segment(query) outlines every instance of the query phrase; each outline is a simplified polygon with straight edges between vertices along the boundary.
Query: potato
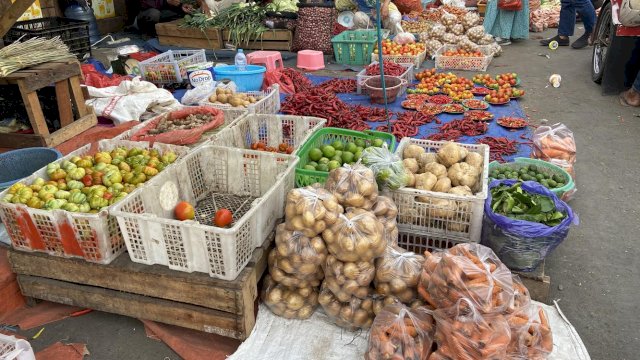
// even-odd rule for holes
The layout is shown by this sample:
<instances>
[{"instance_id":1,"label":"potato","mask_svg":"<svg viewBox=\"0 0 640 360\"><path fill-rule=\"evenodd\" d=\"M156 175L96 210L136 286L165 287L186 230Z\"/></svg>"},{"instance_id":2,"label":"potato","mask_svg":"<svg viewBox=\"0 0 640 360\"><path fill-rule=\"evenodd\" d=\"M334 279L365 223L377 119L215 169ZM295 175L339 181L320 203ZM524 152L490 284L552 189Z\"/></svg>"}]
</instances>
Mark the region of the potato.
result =
<instances>
[{"instance_id":1,"label":"potato","mask_svg":"<svg viewBox=\"0 0 640 360\"><path fill-rule=\"evenodd\" d=\"M327 249L322 239L318 236L311 238L305 236L302 232L286 230L285 224L281 224L276 227L275 245L276 243L277 257L273 260L278 260L278 267L282 270L295 276L299 276L304 279L322 272L321 268L325 263L327 255Z\"/></svg>"},{"instance_id":2,"label":"potato","mask_svg":"<svg viewBox=\"0 0 640 360\"><path fill-rule=\"evenodd\" d=\"M469 152L466 157L464 161L476 169L478 173L482 173L483 169L483 158L481 154L473 152Z\"/></svg>"},{"instance_id":3,"label":"potato","mask_svg":"<svg viewBox=\"0 0 640 360\"><path fill-rule=\"evenodd\" d=\"M406 186L409 187L415 187L415 183L416 179L415 178L415 174L409 172L409 173L405 174L407 175L407 179Z\"/></svg>"},{"instance_id":4,"label":"potato","mask_svg":"<svg viewBox=\"0 0 640 360\"><path fill-rule=\"evenodd\" d=\"M340 301L331 290L327 288L326 284L323 284L318 297L318 301L330 318L339 326L353 331L360 328L365 329L370 327L375 316L373 312L374 303L370 296L364 299L352 297L346 301Z\"/></svg>"},{"instance_id":5,"label":"potato","mask_svg":"<svg viewBox=\"0 0 640 360\"><path fill-rule=\"evenodd\" d=\"M375 273L375 267L373 263L364 261L360 262L343 262L339 260L333 255L329 255L324 268L325 272L325 279L324 283L340 301L347 301L353 296L360 298L365 298L370 295L370 290L369 286L373 280Z\"/></svg>"},{"instance_id":6,"label":"potato","mask_svg":"<svg viewBox=\"0 0 640 360\"><path fill-rule=\"evenodd\" d=\"M464 160L467 155L468 151L467 149L456 144L452 142L448 142L448 143L438 150L437 155L438 162L446 167L450 167L454 164Z\"/></svg>"},{"instance_id":7,"label":"potato","mask_svg":"<svg viewBox=\"0 0 640 360\"><path fill-rule=\"evenodd\" d=\"M431 191L447 193L451 188L451 180L447 177L443 177L439 179L438 180Z\"/></svg>"},{"instance_id":8,"label":"potato","mask_svg":"<svg viewBox=\"0 0 640 360\"><path fill-rule=\"evenodd\" d=\"M324 273L321 267L316 265L313 268L308 265L304 265L296 268L290 259L279 256L277 249L274 249L269 252L268 259L269 273L275 281L289 287L301 287L299 288L319 286L321 281L324 277Z\"/></svg>"},{"instance_id":9,"label":"potato","mask_svg":"<svg viewBox=\"0 0 640 360\"><path fill-rule=\"evenodd\" d=\"M404 304L409 304L417 298L417 287L425 257L414 253L406 251L398 247L388 246L383 257L376 259L376 272L374 282L377 294L398 297Z\"/></svg>"},{"instance_id":10,"label":"potato","mask_svg":"<svg viewBox=\"0 0 640 360\"><path fill-rule=\"evenodd\" d=\"M438 180L444 177L447 177L447 169L444 165L437 163L433 162L435 163L430 163L424 166L423 168L423 172L429 172L436 176Z\"/></svg>"},{"instance_id":11,"label":"potato","mask_svg":"<svg viewBox=\"0 0 640 360\"><path fill-rule=\"evenodd\" d=\"M285 229L289 231L298 231L308 238L313 238L319 234L326 230L327 226L333 224L337 221L338 215L342 213L343 209L338 203L336 197L322 187L317 187L310 186L303 188L291 189L287 195L285 206Z\"/></svg>"},{"instance_id":12,"label":"potato","mask_svg":"<svg viewBox=\"0 0 640 360\"><path fill-rule=\"evenodd\" d=\"M472 196L473 194L471 190L468 186L456 186L449 190L450 195L451 194L467 196Z\"/></svg>"},{"instance_id":13,"label":"potato","mask_svg":"<svg viewBox=\"0 0 640 360\"><path fill-rule=\"evenodd\" d=\"M224 94L218 94L217 97L217 101L221 102L222 103L227 103L229 98L228 99L228 95Z\"/></svg>"},{"instance_id":14,"label":"potato","mask_svg":"<svg viewBox=\"0 0 640 360\"><path fill-rule=\"evenodd\" d=\"M425 149L420 146L412 144L411 144L407 146L406 146L403 151L403 159L405 159L412 158L417 160L420 156L420 155L425 153Z\"/></svg>"},{"instance_id":15,"label":"potato","mask_svg":"<svg viewBox=\"0 0 640 360\"><path fill-rule=\"evenodd\" d=\"M276 282L271 276L267 275L265 278L261 297L266 305L274 314L290 319L308 319L313 313L318 304L318 290L310 287L302 288L294 288L285 286Z\"/></svg>"},{"instance_id":16,"label":"potato","mask_svg":"<svg viewBox=\"0 0 640 360\"><path fill-rule=\"evenodd\" d=\"M418 172L419 168L418 162L416 159L412 158L407 158L402 161L403 165L405 169L414 174Z\"/></svg>"},{"instance_id":17,"label":"potato","mask_svg":"<svg viewBox=\"0 0 640 360\"><path fill-rule=\"evenodd\" d=\"M385 306L393 304L400 303L400 301L397 297L393 296L376 296L374 300L373 311L375 315L378 315L382 310Z\"/></svg>"},{"instance_id":18,"label":"potato","mask_svg":"<svg viewBox=\"0 0 640 360\"><path fill-rule=\"evenodd\" d=\"M457 209L455 201L443 199L431 198L431 202L428 211L428 215L430 218L447 219L454 218L456 215L456 211Z\"/></svg>"},{"instance_id":19,"label":"potato","mask_svg":"<svg viewBox=\"0 0 640 360\"><path fill-rule=\"evenodd\" d=\"M372 206L378 195L378 190L373 171L363 165L357 164L351 166L347 165L335 169L330 172L324 187L335 196L339 205L346 207L350 207L361 208L369 210Z\"/></svg>"},{"instance_id":20,"label":"potato","mask_svg":"<svg viewBox=\"0 0 640 360\"><path fill-rule=\"evenodd\" d=\"M435 153L423 153L418 157L418 161L420 168L424 168L427 165L431 163L437 163L437 154Z\"/></svg>"},{"instance_id":21,"label":"potato","mask_svg":"<svg viewBox=\"0 0 640 360\"><path fill-rule=\"evenodd\" d=\"M373 212L361 209L352 208L345 214L340 215L336 223L323 232L323 237L330 253L335 256L338 260L346 262L371 261L375 258L383 254L386 246L386 242L384 238L384 225L376 217Z\"/></svg>"},{"instance_id":22,"label":"potato","mask_svg":"<svg viewBox=\"0 0 640 360\"><path fill-rule=\"evenodd\" d=\"M416 175L416 179L415 188L421 190L431 191L435 185L437 181L437 177L436 176L432 174L427 172L428 173L418 174Z\"/></svg>"},{"instance_id":23,"label":"potato","mask_svg":"<svg viewBox=\"0 0 640 360\"><path fill-rule=\"evenodd\" d=\"M453 164L448 171L448 176L453 186L467 186L471 188L475 186L479 179L477 170L466 162Z\"/></svg>"}]
</instances>

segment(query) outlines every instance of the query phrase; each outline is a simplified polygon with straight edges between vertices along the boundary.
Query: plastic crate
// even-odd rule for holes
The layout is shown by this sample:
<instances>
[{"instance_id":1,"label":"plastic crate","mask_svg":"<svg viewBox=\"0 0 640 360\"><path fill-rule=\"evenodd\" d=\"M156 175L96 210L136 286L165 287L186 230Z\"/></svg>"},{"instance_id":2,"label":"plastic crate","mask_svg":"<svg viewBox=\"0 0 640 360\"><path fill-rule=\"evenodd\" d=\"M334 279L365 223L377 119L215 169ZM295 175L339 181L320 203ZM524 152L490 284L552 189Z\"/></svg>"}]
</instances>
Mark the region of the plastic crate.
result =
<instances>
[{"instance_id":1,"label":"plastic crate","mask_svg":"<svg viewBox=\"0 0 640 360\"><path fill-rule=\"evenodd\" d=\"M300 158L295 173L296 187L302 187L317 183L325 183L328 176L328 172L324 172L304 169L304 167L309 161L308 155L311 149L325 144L329 144L338 139L344 143L353 141L356 139L363 139L367 142L377 138L384 140L392 152L395 148L396 144L396 138L391 134L375 131L368 131L362 132L337 128L328 127L319 130L314 133L296 153Z\"/></svg>"},{"instance_id":2,"label":"plastic crate","mask_svg":"<svg viewBox=\"0 0 640 360\"><path fill-rule=\"evenodd\" d=\"M472 196L465 196L407 188L389 191L398 208L398 224L410 231L453 241L478 243L480 241L482 226L482 219L484 212L484 203L488 193L488 180L489 146L481 144L457 144L472 152L478 153L484 157L483 170L479 178L480 189ZM404 148L410 144L421 146L428 152L436 152L447 143L427 140L408 138L403 138L397 148L395 153L401 156ZM429 215L431 209L444 209L436 203L442 200L450 200L456 203L455 216L444 218ZM424 201L419 201L417 197L425 197Z\"/></svg>"},{"instance_id":3,"label":"plastic crate","mask_svg":"<svg viewBox=\"0 0 640 360\"><path fill-rule=\"evenodd\" d=\"M15 338L14 336L10 336L6 335L0 333L0 359L5 360L36 360L35 356L31 346L29 342L25 340Z\"/></svg>"},{"instance_id":4,"label":"plastic crate","mask_svg":"<svg viewBox=\"0 0 640 360\"><path fill-rule=\"evenodd\" d=\"M44 252L54 256L70 258L82 258L89 262L108 264L125 250L122 236L115 217L109 216L114 204L99 213L76 213L63 210L47 210L31 208L26 205L0 202L0 215L15 249L26 251ZM140 142L103 140L98 143L98 151L110 151L119 146L123 146L127 148L140 147L150 147L148 142ZM157 149L161 152L171 150L178 154L185 154L189 148L179 146L155 143L151 147ZM60 163L74 156L92 155L90 143L60 159L55 163ZM19 182L26 185L30 184L38 177L46 179L46 166ZM4 198L9 190L7 189L0 194L0 199ZM173 164L164 170L170 169Z\"/></svg>"},{"instance_id":5,"label":"plastic crate","mask_svg":"<svg viewBox=\"0 0 640 360\"><path fill-rule=\"evenodd\" d=\"M233 107L229 104L212 103L207 100L200 102L200 105L206 105L225 110L228 109L246 109L249 113L258 114L275 114L279 113L281 107L279 86L278 84L274 84L265 91L255 91L243 92L245 95L261 97L261 99L255 103L250 105L246 108L241 108Z\"/></svg>"},{"instance_id":6,"label":"plastic crate","mask_svg":"<svg viewBox=\"0 0 640 360\"><path fill-rule=\"evenodd\" d=\"M157 84L164 84L181 83L188 80L187 71L188 66L206 62L206 57L205 50L171 50L150 58L139 63L139 67L142 78L147 81Z\"/></svg>"},{"instance_id":7,"label":"plastic crate","mask_svg":"<svg viewBox=\"0 0 640 360\"><path fill-rule=\"evenodd\" d=\"M399 64L406 68L406 71L398 77L407 81L407 84L403 85L400 91L399 96L403 95L406 91L407 87L414 81L413 63L409 63L407 64ZM368 79L375 76L370 76L366 75L366 69L364 69L358 73L356 78L357 80L357 94L366 94L367 91L364 87L364 82ZM374 61L370 64L373 65L378 64L378 61Z\"/></svg>"},{"instance_id":8,"label":"plastic crate","mask_svg":"<svg viewBox=\"0 0 640 360\"><path fill-rule=\"evenodd\" d=\"M375 30L347 30L333 37L331 41L333 45L334 55L337 63L341 64L356 65L365 65L370 63L372 59L370 54L372 53L378 38Z\"/></svg>"},{"instance_id":9,"label":"plastic crate","mask_svg":"<svg viewBox=\"0 0 640 360\"><path fill-rule=\"evenodd\" d=\"M321 118L289 115L259 114L250 114L237 121L232 125L224 129L219 132L216 139L212 144L216 145L247 149L250 149L252 144L257 142L261 142L267 146L277 148L280 144L285 143L293 147L294 151L298 149L315 132L324 127L326 120Z\"/></svg>"},{"instance_id":10,"label":"plastic crate","mask_svg":"<svg viewBox=\"0 0 640 360\"><path fill-rule=\"evenodd\" d=\"M86 54L91 54L91 47L89 33L89 23L85 21L71 19L58 17L49 17L17 22L5 35L4 40L6 45L19 40L24 41L36 37L53 38L59 36L62 41L69 47L71 53L75 54L79 60L82 60Z\"/></svg>"},{"instance_id":11,"label":"plastic crate","mask_svg":"<svg viewBox=\"0 0 640 360\"><path fill-rule=\"evenodd\" d=\"M383 61L388 61L400 64L413 64L416 70L419 68L426 58L427 53L425 48L423 52L417 55L383 55ZM372 59L379 59L379 56L376 54L372 54Z\"/></svg>"},{"instance_id":12,"label":"plastic crate","mask_svg":"<svg viewBox=\"0 0 640 360\"><path fill-rule=\"evenodd\" d=\"M408 228L402 225L398 225L398 229L399 233L398 238L398 246L404 249L418 254L422 254L426 251L433 252L441 251L462 243L468 243L468 241L459 241L422 233Z\"/></svg>"},{"instance_id":13,"label":"plastic crate","mask_svg":"<svg viewBox=\"0 0 640 360\"><path fill-rule=\"evenodd\" d=\"M284 202L278 200L293 187L295 166L298 161L297 156L208 145L203 145L187 155L171 168L153 178L148 187L139 188L114 207L113 214L117 217L131 261L145 264L162 264L176 271L209 273L212 277L228 280L234 280L249 261L253 250L265 240L274 228L276 221L284 215ZM210 224L217 207L226 207L234 213L234 221L231 228L221 228L203 224L196 221L179 221L174 219L173 211L177 201L188 201L196 206L196 220L202 215L205 223ZM239 201L237 197L246 197L245 202Z\"/></svg>"},{"instance_id":14,"label":"plastic crate","mask_svg":"<svg viewBox=\"0 0 640 360\"><path fill-rule=\"evenodd\" d=\"M480 57L443 56L444 52L450 50L454 50L458 48L456 45L445 45L438 49L435 55L435 68L439 70L459 70L478 71L485 72L493 58L489 46L479 46L480 51L485 55Z\"/></svg>"},{"instance_id":15,"label":"plastic crate","mask_svg":"<svg viewBox=\"0 0 640 360\"><path fill-rule=\"evenodd\" d=\"M514 162L506 163L501 163L494 161L489 164L489 173L497 167L504 167L506 166L513 169L519 169L525 166L534 165L538 166L538 171L549 175L561 175L566 181L565 186L559 188L549 189L561 199L565 193L571 193L575 188L575 184L568 172L558 166L542 160L519 157L514 159Z\"/></svg>"}]
</instances>

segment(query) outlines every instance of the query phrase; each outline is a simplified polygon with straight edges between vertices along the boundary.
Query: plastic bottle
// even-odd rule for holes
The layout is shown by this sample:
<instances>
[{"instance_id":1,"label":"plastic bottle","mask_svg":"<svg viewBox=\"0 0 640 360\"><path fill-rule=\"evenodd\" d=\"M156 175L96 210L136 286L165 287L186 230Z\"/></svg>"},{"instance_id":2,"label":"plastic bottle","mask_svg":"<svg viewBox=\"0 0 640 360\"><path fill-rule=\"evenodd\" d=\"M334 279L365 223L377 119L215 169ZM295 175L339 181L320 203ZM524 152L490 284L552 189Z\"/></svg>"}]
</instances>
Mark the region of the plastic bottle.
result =
<instances>
[{"instance_id":1,"label":"plastic bottle","mask_svg":"<svg viewBox=\"0 0 640 360\"><path fill-rule=\"evenodd\" d=\"M238 71L246 71L247 60L245 54L243 53L243 49L238 49L236 54L235 57L235 65Z\"/></svg>"}]
</instances>

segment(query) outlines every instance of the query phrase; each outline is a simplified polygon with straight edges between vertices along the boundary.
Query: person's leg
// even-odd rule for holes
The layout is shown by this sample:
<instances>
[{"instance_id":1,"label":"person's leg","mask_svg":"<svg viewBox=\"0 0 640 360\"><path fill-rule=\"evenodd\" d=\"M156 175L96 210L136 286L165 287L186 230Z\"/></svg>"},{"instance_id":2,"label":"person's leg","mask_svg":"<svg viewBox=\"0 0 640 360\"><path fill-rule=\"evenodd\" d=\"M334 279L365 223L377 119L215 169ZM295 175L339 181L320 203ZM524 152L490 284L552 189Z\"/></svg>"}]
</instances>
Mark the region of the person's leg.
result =
<instances>
[{"instance_id":1,"label":"person's leg","mask_svg":"<svg viewBox=\"0 0 640 360\"><path fill-rule=\"evenodd\" d=\"M137 24L140 31L148 35L152 36L156 36L155 28L155 24L160 23L161 14L160 10L152 8L144 10L138 14L137 19Z\"/></svg>"},{"instance_id":2,"label":"person's leg","mask_svg":"<svg viewBox=\"0 0 640 360\"><path fill-rule=\"evenodd\" d=\"M632 79L627 78L633 76L632 72L636 72L634 81L630 89L620 94L620 104L627 106L640 106L640 71L636 71L637 69L636 64L631 61L636 61L637 57L640 52L640 39L637 39L635 47L631 57L627 63L625 67L625 82L628 84Z\"/></svg>"},{"instance_id":3,"label":"person's leg","mask_svg":"<svg viewBox=\"0 0 640 360\"><path fill-rule=\"evenodd\" d=\"M632 52L630 57L625 65L625 73L624 87L631 87L636 79L636 73L637 75L640 68L640 37L635 39L635 46Z\"/></svg>"},{"instance_id":4,"label":"person's leg","mask_svg":"<svg viewBox=\"0 0 640 360\"><path fill-rule=\"evenodd\" d=\"M574 31L576 18L576 12L574 2L574 0L561 0L561 5L560 18L558 28L558 33L555 37L541 40L540 43L545 46L547 46L553 41L557 41L559 46L567 46L570 44L569 40L569 36L572 36Z\"/></svg>"},{"instance_id":5,"label":"person's leg","mask_svg":"<svg viewBox=\"0 0 640 360\"><path fill-rule=\"evenodd\" d=\"M171 9L164 9L162 10L161 11L160 22L167 22L182 18L183 16L184 15Z\"/></svg>"},{"instance_id":6,"label":"person's leg","mask_svg":"<svg viewBox=\"0 0 640 360\"><path fill-rule=\"evenodd\" d=\"M594 29L596 21L596 13L591 0L575 0L576 8L577 13L579 14L583 22L585 29L585 33L572 44L572 48L578 49L586 47L588 43L589 38Z\"/></svg>"}]
</instances>

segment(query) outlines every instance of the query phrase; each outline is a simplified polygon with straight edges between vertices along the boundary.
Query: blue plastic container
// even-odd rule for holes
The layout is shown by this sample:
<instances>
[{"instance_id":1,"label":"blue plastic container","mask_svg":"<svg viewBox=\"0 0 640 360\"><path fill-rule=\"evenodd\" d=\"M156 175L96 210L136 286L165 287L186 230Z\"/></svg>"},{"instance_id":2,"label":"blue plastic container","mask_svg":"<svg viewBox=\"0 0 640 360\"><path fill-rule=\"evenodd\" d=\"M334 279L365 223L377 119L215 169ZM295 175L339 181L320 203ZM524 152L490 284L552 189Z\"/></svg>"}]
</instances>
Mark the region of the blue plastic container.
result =
<instances>
[{"instance_id":1,"label":"blue plastic container","mask_svg":"<svg viewBox=\"0 0 640 360\"><path fill-rule=\"evenodd\" d=\"M236 65L228 65L226 66L218 66L214 68L215 78L216 81L227 80L231 80L236 84L238 92L257 91L261 90L262 85L264 78L264 74L266 71L266 67L257 65L247 65L247 71L238 71Z\"/></svg>"},{"instance_id":2,"label":"blue plastic container","mask_svg":"<svg viewBox=\"0 0 640 360\"><path fill-rule=\"evenodd\" d=\"M56 149L41 147L34 147L15 150L0 154L0 191L10 186L23 178L31 175L35 172L48 164L61 158L62 154Z\"/></svg>"}]
</instances>

